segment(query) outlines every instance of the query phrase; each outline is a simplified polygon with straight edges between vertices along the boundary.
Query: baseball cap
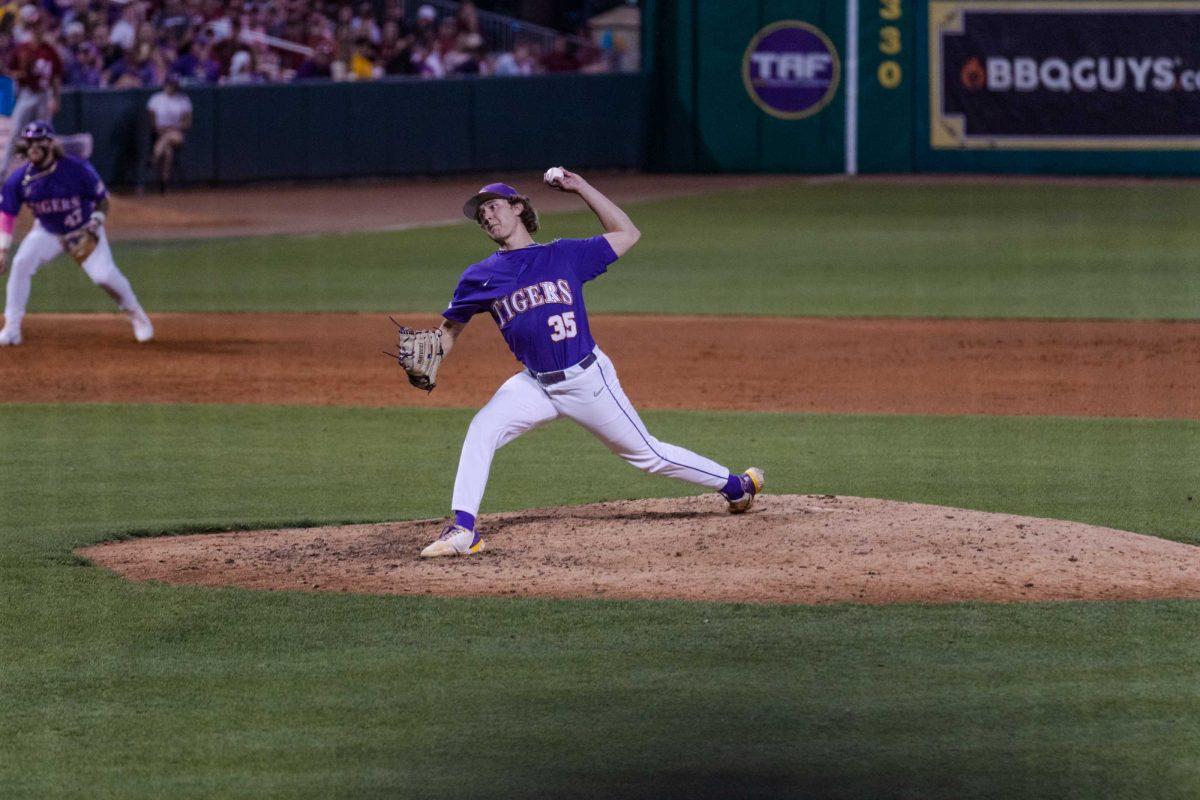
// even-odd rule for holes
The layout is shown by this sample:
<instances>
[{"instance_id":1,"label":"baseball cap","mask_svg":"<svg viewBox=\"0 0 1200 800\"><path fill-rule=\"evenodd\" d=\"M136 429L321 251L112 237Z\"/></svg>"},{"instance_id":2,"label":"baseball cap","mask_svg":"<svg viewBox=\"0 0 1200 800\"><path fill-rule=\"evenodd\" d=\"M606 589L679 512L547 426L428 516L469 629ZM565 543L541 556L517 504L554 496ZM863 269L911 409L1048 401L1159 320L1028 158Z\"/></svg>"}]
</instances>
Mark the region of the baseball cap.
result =
<instances>
[{"instance_id":1,"label":"baseball cap","mask_svg":"<svg viewBox=\"0 0 1200 800\"><path fill-rule=\"evenodd\" d=\"M55 132L51 122L39 120L31 122L25 126L20 137L27 139L41 139L52 138Z\"/></svg>"},{"instance_id":2,"label":"baseball cap","mask_svg":"<svg viewBox=\"0 0 1200 800\"><path fill-rule=\"evenodd\" d=\"M526 199L514 188L504 183L492 183L483 187L463 205L463 213L468 219L475 220L479 206L488 200L496 199L522 200Z\"/></svg>"}]
</instances>

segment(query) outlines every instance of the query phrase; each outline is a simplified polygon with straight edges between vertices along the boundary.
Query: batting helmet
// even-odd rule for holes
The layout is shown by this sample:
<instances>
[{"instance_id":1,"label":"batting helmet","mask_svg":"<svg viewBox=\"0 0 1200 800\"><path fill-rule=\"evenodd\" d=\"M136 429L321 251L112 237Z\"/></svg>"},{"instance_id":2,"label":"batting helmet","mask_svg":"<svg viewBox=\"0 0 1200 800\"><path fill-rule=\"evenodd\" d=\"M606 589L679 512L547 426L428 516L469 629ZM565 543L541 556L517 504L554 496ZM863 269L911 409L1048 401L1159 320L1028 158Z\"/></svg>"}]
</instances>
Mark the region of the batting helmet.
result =
<instances>
[{"instance_id":1,"label":"batting helmet","mask_svg":"<svg viewBox=\"0 0 1200 800\"><path fill-rule=\"evenodd\" d=\"M55 134L52 124L47 121L38 120L31 122L25 126L21 134L21 138L29 140L44 139L53 138Z\"/></svg>"}]
</instances>

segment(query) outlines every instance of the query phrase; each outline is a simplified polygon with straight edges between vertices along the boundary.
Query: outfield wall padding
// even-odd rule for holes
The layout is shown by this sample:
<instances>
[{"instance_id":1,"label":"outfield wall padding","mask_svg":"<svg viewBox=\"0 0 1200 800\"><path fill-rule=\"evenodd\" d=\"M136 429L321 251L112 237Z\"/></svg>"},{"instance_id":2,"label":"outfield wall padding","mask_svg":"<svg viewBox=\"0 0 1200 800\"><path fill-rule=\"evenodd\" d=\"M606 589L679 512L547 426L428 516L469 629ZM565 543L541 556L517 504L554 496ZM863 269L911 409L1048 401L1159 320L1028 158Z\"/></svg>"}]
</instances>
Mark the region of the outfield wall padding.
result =
<instances>
[{"instance_id":1,"label":"outfield wall padding","mask_svg":"<svg viewBox=\"0 0 1200 800\"><path fill-rule=\"evenodd\" d=\"M645 154L646 82L641 74L549 76L428 81L399 79L357 84L321 82L254 86L188 87L195 121L179 158L179 181L185 183L235 183L252 181L412 175L542 168L558 163L584 168L640 168ZM91 132L95 142L93 162L104 179L117 186L150 183L149 153L152 133L145 109L150 90L74 90L65 92L56 124L62 133Z\"/></svg>"},{"instance_id":2,"label":"outfield wall padding","mask_svg":"<svg viewBox=\"0 0 1200 800\"><path fill-rule=\"evenodd\" d=\"M644 61L650 74L649 163L654 168L673 171L718 172L839 172L844 162L844 92L840 88L819 114L797 121L778 119L762 112L747 96L740 67L748 44L757 31L773 21L798 18L813 23L835 42L845 40L845 8L822 0L762 0L752 3L730 3L723 0L647 0L644 9L646 54Z\"/></svg>"},{"instance_id":3,"label":"outfield wall padding","mask_svg":"<svg viewBox=\"0 0 1200 800\"><path fill-rule=\"evenodd\" d=\"M1200 0L1159 3L1117 0L1101 3L1066 0L857 0L857 171L861 173L954 172L1070 174L1200 175L1200 57L1191 44L1200 33ZM849 58L846 0L757 0L741 4L717 0L644 0L643 62L648 72L649 108L647 166L656 170L834 173L847 169L845 141ZM742 80L756 36L789 19L817 29L832 43L842 76L834 97L811 116L789 119L765 109ZM1039 65L1154 58L1155 69L1173 70L1176 84L1152 92L1129 81L1120 89L1076 86L1070 91L1015 86L1008 92L991 85L977 85L961 64L942 63L938 42L956 35L973 50L969 55L986 64L991 56L1038 60ZM967 89L976 111L962 115L937 103L950 94L939 89L938 70L948 89ZM1022 117L1033 136L1007 136L1003 124ZM1059 128L1039 131L1037 123L1054 119ZM1091 127L1099 133L1082 136L1077 130ZM1151 121L1166 132L1153 134Z\"/></svg>"}]
</instances>

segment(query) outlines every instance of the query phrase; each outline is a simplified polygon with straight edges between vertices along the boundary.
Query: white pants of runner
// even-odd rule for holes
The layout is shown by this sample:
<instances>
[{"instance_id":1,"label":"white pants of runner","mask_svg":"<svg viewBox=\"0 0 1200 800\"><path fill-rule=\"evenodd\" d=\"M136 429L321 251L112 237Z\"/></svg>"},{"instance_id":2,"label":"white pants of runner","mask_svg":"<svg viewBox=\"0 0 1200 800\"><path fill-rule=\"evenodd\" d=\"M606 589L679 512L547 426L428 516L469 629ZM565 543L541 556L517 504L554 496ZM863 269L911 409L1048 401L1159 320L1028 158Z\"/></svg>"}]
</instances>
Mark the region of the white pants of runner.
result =
<instances>
[{"instance_id":1,"label":"white pants of runner","mask_svg":"<svg viewBox=\"0 0 1200 800\"><path fill-rule=\"evenodd\" d=\"M29 300L32 278L41 267L64 251L58 236L47 231L36 221L31 230L20 243L12 262L6 290L5 327L19 329ZM116 266L105 232L101 226L98 245L81 266L92 282L104 289L128 315L143 311L129 282Z\"/></svg>"},{"instance_id":2,"label":"white pants of runner","mask_svg":"<svg viewBox=\"0 0 1200 800\"><path fill-rule=\"evenodd\" d=\"M596 347L597 361L585 370L558 383L544 386L525 370L508 379L472 420L463 446L453 494L452 509L477 516L496 450L525 433L560 417L569 418L596 436L613 452L640 470L679 479L714 490L724 487L731 472L716 462L678 446L662 442L651 435L623 391L610 359Z\"/></svg>"}]
</instances>

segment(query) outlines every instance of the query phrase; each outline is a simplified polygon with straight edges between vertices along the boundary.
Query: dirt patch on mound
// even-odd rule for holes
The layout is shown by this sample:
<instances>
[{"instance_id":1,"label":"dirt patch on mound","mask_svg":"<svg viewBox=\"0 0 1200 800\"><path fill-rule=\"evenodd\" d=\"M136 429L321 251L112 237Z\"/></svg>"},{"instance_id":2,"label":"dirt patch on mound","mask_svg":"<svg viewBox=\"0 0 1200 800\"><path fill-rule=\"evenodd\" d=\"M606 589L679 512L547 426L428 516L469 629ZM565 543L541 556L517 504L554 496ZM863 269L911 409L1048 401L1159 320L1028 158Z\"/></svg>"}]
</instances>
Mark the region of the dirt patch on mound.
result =
<instances>
[{"instance_id":1,"label":"dirt patch on mound","mask_svg":"<svg viewBox=\"0 0 1200 800\"><path fill-rule=\"evenodd\" d=\"M1041 415L1200 418L1200 323L1186 322L658 317L597 314L591 322L598 341L614 360L627 393L639 407L811 412ZM394 327L383 314L155 314L157 341L138 346L124 318L114 315L32 315L26 319L24 346L0 349L0 400L11 402L177 402L387 406L481 407L506 378L520 369L488 319L469 327L440 373L438 389L430 395L412 390L398 368L380 352L394 346ZM399 319L417 328L436 324L431 315L404 315Z\"/></svg>"},{"instance_id":2,"label":"dirt patch on mound","mask_svg":"<svg viewBox=\"0 0 1200 800\"><path fill-rule=\"evenodd\" d=\"M1200 597L1200 549L1147 536L1077 523L854 497L767 495L748 516L730 517L716 496L627 501L484 516L478 525L488 550L470 558L422 560L416 554L438 532L439 520L310 529L295 529L153 538L102 544L78 552L130 579L194 585L382 594L724 601L790 604L1143 599Z\"/></svg>"}]
</instances>

